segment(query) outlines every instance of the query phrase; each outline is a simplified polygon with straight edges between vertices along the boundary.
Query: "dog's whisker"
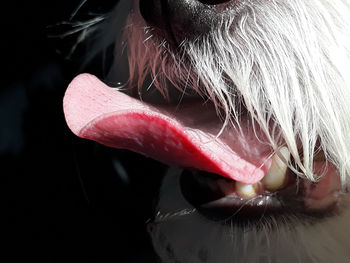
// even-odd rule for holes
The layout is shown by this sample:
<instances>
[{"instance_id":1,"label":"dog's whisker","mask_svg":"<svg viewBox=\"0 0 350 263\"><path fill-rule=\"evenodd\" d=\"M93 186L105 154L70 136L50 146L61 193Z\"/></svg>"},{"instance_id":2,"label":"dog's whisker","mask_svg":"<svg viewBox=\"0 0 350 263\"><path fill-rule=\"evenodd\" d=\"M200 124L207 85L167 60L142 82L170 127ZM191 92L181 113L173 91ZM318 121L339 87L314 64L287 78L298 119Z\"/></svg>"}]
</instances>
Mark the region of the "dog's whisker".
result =
<instances>
[{"instance_id":1,"label":"dog's whisker","mask_svg":"<svg viewBox=\"0 0 350 263\"><path fill-rule=\"evenodd\" d=\"M145 43L153 37L153 35L150 35L142 42Z\"/></svg>"}]
</instances>

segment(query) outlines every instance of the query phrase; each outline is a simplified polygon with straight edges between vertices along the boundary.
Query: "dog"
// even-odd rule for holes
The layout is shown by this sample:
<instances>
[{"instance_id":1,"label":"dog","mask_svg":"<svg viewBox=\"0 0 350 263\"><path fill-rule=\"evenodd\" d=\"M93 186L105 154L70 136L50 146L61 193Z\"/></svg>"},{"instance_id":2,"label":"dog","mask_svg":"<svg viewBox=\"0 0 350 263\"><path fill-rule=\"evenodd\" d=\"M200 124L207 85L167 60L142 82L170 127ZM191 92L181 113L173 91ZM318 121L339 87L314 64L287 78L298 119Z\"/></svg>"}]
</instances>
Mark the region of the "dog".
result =
<instances>
[{"instance_id":1,"label":"dog","mask_svg":"<svg viewBox=\"0 0 350 263\"><path fill-rule=\"evenodd\" d=\"M76 135L112 147L132 150L171 165L161 187L154 217L147 225L156 252L162 262L348 262L350 257L350 227L348 223L350 216L348 188L350 169L350 120L350 2L346 0L192 0L122 0L103 25L90 31L101 35L100 48L115 41L115 53L127 53L127 62L117 54L106 81L115 84L127 75L126 84L109 87L92 75L84 74L74 79L68 88L64 100L64 108L67 124ZM122 34L115 28L123 24Z\"/></svg>"}]
</instances>

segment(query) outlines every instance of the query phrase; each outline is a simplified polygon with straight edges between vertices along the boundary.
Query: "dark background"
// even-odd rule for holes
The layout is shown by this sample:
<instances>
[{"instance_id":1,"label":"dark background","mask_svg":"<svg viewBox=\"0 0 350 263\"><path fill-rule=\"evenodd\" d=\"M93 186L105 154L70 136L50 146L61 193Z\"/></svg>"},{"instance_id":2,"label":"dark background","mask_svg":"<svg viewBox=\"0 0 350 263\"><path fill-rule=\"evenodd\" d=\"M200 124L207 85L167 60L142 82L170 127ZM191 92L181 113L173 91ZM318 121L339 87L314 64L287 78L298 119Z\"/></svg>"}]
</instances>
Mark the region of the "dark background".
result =
<instances>
[{"instance_id":1,"label":"dark background","mask_svg":"<svg viewBox=\"0 0 350 263\"><path fill-rule=\"evenodd\" d=\"M46 262L65 262L73 260L77 262L156 262L146 228L146 222L152 215L152 208L164 167L158 163L126 151L109 149L93 142L81 140L72 134L65 123L62 107L62 99L67 86L74 76L83 71L101 75L102 62L97 58L84 69L80 67L86 47L82 44L70 59L66 58L77 36L62 38L48 36L64 34L71 27L57 24L69 20L71 14L79 4L80 0L50 1L34 1L7 1L2 7L2 75L3 84L0 89L0 162L1 166L0 185L0 202L2 223L0 237L7 245L0 250L11 256L4 260L5 254L0 252L0 262L16 262L32 260ZM73 20L82 21L89 18L91 14L108 12L117 1L105 1L89 0Z\"/></svg>"}]
</instances>

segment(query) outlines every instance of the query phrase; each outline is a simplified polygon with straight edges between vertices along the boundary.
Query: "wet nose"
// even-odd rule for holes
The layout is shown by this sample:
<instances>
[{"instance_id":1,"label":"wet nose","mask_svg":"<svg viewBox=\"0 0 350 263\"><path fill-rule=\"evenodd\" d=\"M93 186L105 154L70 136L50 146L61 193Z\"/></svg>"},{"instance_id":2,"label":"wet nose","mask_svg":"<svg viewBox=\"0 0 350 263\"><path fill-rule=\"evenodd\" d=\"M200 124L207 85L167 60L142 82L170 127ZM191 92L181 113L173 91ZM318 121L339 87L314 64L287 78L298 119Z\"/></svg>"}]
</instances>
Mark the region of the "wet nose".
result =
<instances>
[{"instance_id":1,"label":"wet nose","mask_svg":"<svg viewBox=\"0 0 350 263\"><path fill-rule=\"evenodd\" d=\"M229 4L232 0L156 0L140 0L139 5L141 15L148 24L167 31L173 35L177 42L181 42L185 38L193 38L208 31L216 21L220 14L220 10L224 9L221 7Z\"/></svg>"}]
</instances>

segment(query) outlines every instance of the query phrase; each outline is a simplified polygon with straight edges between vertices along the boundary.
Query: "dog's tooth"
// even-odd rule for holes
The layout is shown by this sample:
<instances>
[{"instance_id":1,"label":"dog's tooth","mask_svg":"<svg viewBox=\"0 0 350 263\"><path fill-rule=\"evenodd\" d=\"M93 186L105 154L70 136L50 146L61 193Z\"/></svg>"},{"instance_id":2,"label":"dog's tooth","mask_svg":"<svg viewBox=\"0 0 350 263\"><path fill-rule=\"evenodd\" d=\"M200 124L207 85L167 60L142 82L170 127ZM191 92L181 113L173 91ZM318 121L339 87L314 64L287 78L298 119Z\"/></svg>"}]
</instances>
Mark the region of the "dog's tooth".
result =
<instances>
[{"instance_id":1,"label":"dog's tooth","mask_svg":"<svg viewBox=\"0 0 350 263\"><path fill-rule=\"evenodd\" d=\"M286 173L288 168L286 163L284 162L286 161L288 162L290 157L290 153L287 147L283 147L280 149L280 153L284 160L284 161L276 154L272 157L272 161L270 169L261 181L265 189L271 191L275 191L283 187L285 183L287 178Z\"/></svg>"},{"instance_id":2,"label":"dog's tooth","mask_svg":"<svg viewBox=\"0 0 350 263\"><path fill-rule=\"evenodd\" d=\"M244 184L239 182L236 182L236 193L240 196L246 198L252 198L256 196L257 194L257 185L248 184Z\"/></svg>"}]
</instances>

